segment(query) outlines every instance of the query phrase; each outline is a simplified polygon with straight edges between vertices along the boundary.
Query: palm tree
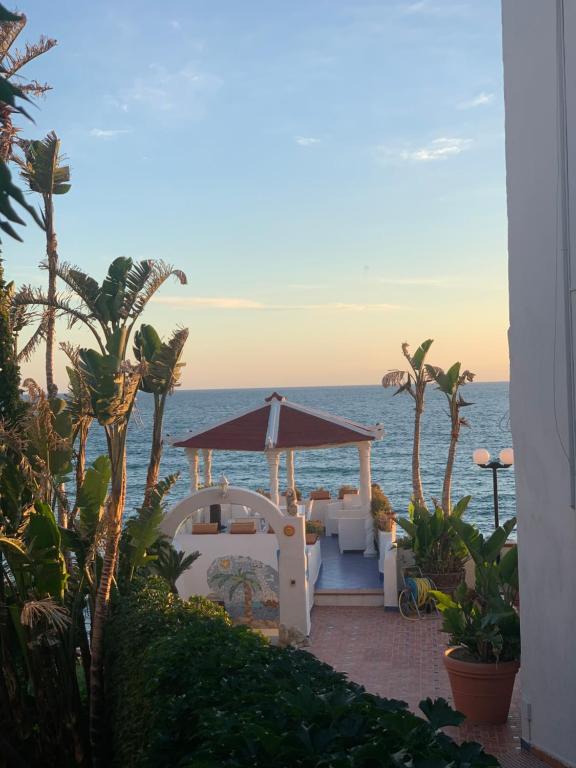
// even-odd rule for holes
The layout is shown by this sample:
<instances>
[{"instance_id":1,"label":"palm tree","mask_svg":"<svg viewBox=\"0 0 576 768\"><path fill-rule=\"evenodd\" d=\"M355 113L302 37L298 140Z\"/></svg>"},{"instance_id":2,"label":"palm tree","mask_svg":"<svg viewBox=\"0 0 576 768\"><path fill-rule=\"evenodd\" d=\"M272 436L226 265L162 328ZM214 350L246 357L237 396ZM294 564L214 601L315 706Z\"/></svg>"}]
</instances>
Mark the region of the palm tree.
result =
<instances>
[{"instance_id":1,"label":"palm tree","mask_svg":"<svg viewBox=\"0 0 576 768\"><path fill-rule=\"evenodd\" d=\"M163 537L156 542L156 544L151 552L156 555L156 559L152 562L151 567L152 571L167 582L173 594L178 594L176 583L178 579L193 563L200 556L200 552L196 551L188 554L174 548L171 543Z\"/></svg>"},{"instance_id":2,"label":"palm tree","mask_svg":"<svg viewBox=\"0 0 576 768\"><path fill-rule=\"evenodd\" d=\"M167 343L163 343L154 328L150 325L143 324L135 336L133 351L137 360L145 364L145 372L141 379L140 390L153 394L154 402L153 428L151 449L146 481L144 507L150 505L152 495L158 480L163 443L162 436L163 417L167 398L179 384L180 372L184 364L180 361L188 335L188 329L175 330Z\"/></svg>"},{"instance_id":3,"label":"palm tree","mask_svg":"<svg viewBox=\"0 0 576 768\"><path fill-rule=\"evenodd\" d=\"M63 165L60 150L60 141L54 132L50 132L43 140L29 141L20 141L24 156L19 162L22 175L31 191L41 195L43 202L41 217L46 239L46 248L48 276L48 291L47 296L49 304L46 309L46 321L42 322L40 331L46 340L46 389L49 397L57 396L57 388L54 382L54 354L56 309L53 305L56 295L56 271L58 263L57 240L54 222L54 213L53 196L66 194L70 189L70 169L68 165Z\"/></svg>"},{"instance_id":4,"label":"palm tree","mask_svg":"<svg viewBox=\"0 0 576 768\"><path fill-rule=\"evenodd\" d=\"M261 586L255 573L247 567L242 567L239 569L230 573L223 572L217 573L212 577L212 581L220 586L228 586L228 591L229 599L232 600L236 592L241 588L243 592L244 610L244 617L247 624L253 623L253 597L256 592L261 590Z\"/></svg>"},{"instance_id":5,"label":"palm tree","mask_svg":"<svg viewBox=\"0 0 576 768\"><path fill-rule=\"evenodd\" d=\"M101 284L81 270L66 263L58 264L55 271L76 299L60 294L50 298L37 288L25 287L13 298L16 306L38 306L51 307L68 316L70 324L81 322L89 330L96 342L98 349L80 349L78 369L90 394L92 414L105 431L111 468L111 487L106 516L106 531L101 571L92 620L90 690L90 734L95 766L104 762L101 753L104 728L103 663L104 655L104 628L107 619L112 585L117 566L126 490L126 439L128 426L144 366L132 366L126 359L133 328L148 302L169 277L173 276L182 284L186 283L186 274L160 261L149 260L137 262L120 256L112 262Z\"/></svg>"},{"instance_id":6,"label":"palm tree","mask_svg":"<svg viewBox=\"0 0 576 768\"><path fill-rule=\"evenodd\" d=\"M30 62L47 52L58 43L55 39L41 36L37 43L31 44L26 43L23 50L11 49L27 23L27 17L22 14L11 14L2 6L0 16L0 68L6 81L18 81L17 90L23 97L33 96L38 97L44 95L51 87L47 84L32 80L25 81L22 76L21 70ZM13 102L7 100L0 102L0 160L6 163L12 159L14 146L17 142L19 129L13 124L13 116L15 112L24 112L21 108L16 107Z\"/></svg>"},{"instance_id":7,"label":"palm tree","mask_svg":"<svg viewBox=\"0 0 576 768\"><path fill-rule=\"evenodd\" d=\"M429 369L433 367L425 365L426 356L433 342L430 338L421 344L412 356L407 342L402 344L402 352L409 365L409 370L389 370L382 379L383 388L397 387L397 391L393 394L407 393L414 399L415 408L412 460L412 483L414 503L419 507L426 508L423 491L420 469L420 452L421 420L424 409L425 389L432 379Z\"/></svg>"},{"instance_id":8,"label":"palm tree","mask_svg":"<svg viewBox=\"0 0 576 768\"><path fill-rule=\"evenodd\" d=\"M461 371L461 363L457 362L445 372L441 369L426 365L429 376L437 383L439 391L444 393L448 401L451 426L451 434L442 493L442 509L447 517L451 511L451 483L457 446L461 427L468 427L469 423L460 413L461 409L473 404L464 400L459 389L468 382L472 382L475 374L467 370Z\"/></svg>"}]
</instances>

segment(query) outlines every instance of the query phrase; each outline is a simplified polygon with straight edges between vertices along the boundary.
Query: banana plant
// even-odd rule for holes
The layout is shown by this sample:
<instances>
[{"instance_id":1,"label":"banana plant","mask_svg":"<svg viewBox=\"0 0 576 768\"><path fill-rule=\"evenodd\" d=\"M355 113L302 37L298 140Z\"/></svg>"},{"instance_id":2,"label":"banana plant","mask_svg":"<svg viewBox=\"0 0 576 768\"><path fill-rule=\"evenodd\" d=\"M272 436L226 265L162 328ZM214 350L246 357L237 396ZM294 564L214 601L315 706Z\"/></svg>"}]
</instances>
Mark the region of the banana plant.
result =
<instances>
[{"instance_id":1,"label":"banana plant","mask_svg":"<svg viewBox=\"0 0 576 768\"><path fill-rule=\"evenodd\" d=\"M450 635L450 644L465 648L474 660L486 663L520 659L520 626L519 617L514 605L518 590L518 561L517 546L512 547L501 558L501 551L516 523L514 518L501 525L487 540L474 526L455 518L450 522L475 564L475 587L471 591L464 583L456 590L453 598L441 592L433 591L432 593L443 616L443 630Z\"/></svg>"},{"instance_id":2,"label":"banana plant","mask_svg":"<svg viewBox=\"0 0 576 768\"><path fill-rule=\"evenodd\" d=\"M462 571L468 556L465 547L451 524L451 520L460 521L469 504L471 497L466 495L454 507L449 517L445 516L443 510L438 506L431 512L412 503L409 508L409 518L398 518L397 523L409 536L417 565L427 574L442 573L458 573Z\"/></svg>"},{"instance_id":3,"label":"banana plant","mask_svg":"<svg viewBox=\"0 0 576 768\"><path fill-rule=\"evenodd\" d=\"M68 374L69 388L67 403L67 407L72 419L72 444L75 448L75 464L76 500L70 514L70 521L73 522L78 510L78 499L85 475L87 442L90 428L93 421L90 392L79 370L79 348L67 343L61 343L60 347L68 357L70 364L66 369Z\"/></svg>"},{"instance_id":4,"label":"banana plant","mask_svg":"<svg viewBox=\"0 0 576 768\"><path fill-rule=\"evenodd\" d=\"M412 460L412 475L413 501L418 508L426 508L422 484L420 468L420 447L421 423L424 406L426 388L432 379L429 369L425 362L429 350L433 342L432 338L421 343L414 354L410 354L410 346L406 343L402 343L402 352L408 363L410 369L406 370L397 369L388 371L382 379L383 388L398 387L394 395L405 393L411 396L414 401L415 407Z\"/></svg>"},{"instance_id":5,"label":"banana plant","mask_svg":"<svg viewBox=\"0 0 576 768\"><path fill-rule=\"evenodd\" d=\"M154 406L152 440L145 489L144 507L150 506L153 493L158 480L163 445L162 430L165 407L167 398L179 384L181 368L186 364L180 362L188 335L188 329L177 329L167 342L163 342L152 325L142 324L141 329L135 333L133 351L137 360L145 364L145 370L140 383L140 390L153 394Z\"/></svg>"},{"instance_id":6,"label":"banana plant","mask_svg":"<svg viewBox=\"0 0 576 768\"><path fill-rule=\"evenodd\" d=\"M62 765L85 764L85 755L82 751L82 725L77 716L81 711L79 691L75 671L75 648L70 612L64 604L69 575L62 549L61 534L50 506L40 501L26 511L20 528L10 536L0 535L0 550L2 554L2 577L6 590L5 597L9 627L3 627L1 647L4 677L13 670L10 695L19 715L36 728L39 753L36 758L40 763ZM18 732L17 738L26 742L26 732ZM14 717L16 728L20 727L19 717Z\"/></svg>"},{"instance_id":7,"label":"banana plant","mask_svg":"<svg viewBox=\"0 0 576 768\"><path fill-rule=\"evenodd\" d=\"M43 140L27 141L21 140L20 144L24 157L20 162L21 174L31 191L39 194L42 198L41 218L46 240L46 265L48 272L48 288L47 297L49 304L46 308L45 319L36 331L46 339L45 369L46 373L46 389L49 397L55 396L58 391L54 381L54 358L56 309L53 305L57 291L56 285L58 258L58 247L54 219L54 195L65 195L70 189L70 167L64 164L60 151L60 140L54 132L50 132Z\"/></svg>"},{"instance_id":8,"label":"banana plant","mask_svg":"<svg viewBox=\"0 0 576 768\"><path fill-rule=\"evenodd\" d=\"M460 390L466 383L473 381L475 374L467 370L461 371L461 362L456 362L445 372L440 368L426 365L426 369L430 378L436 382L438 388L445 396L448 402L451 427L450 440L442 491L442 505L445 515L449 515L451 510L451 484L457 446L462 427L470 427L469 422L461 414L461 409L474 404L464 400Z\"/></svg>"}]
</instances>

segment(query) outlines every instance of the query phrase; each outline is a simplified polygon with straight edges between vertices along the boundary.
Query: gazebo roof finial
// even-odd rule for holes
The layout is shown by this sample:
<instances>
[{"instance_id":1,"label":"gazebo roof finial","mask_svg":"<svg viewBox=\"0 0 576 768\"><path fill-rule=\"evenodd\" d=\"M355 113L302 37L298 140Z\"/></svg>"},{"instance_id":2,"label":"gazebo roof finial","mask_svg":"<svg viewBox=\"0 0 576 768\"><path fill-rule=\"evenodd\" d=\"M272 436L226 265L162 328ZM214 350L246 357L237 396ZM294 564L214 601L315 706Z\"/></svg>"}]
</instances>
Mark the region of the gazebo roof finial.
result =
<instances>
[{"instance_id":1,"label":"gazebo roof finial","mask_svg":"<svg viewBox=\"0 0 576 768\"><path fill-rule=\"evenodd\" d=\"M281 402L282 402L286 401L286 397L282 395L275 391L269 396L265 398L265 402L272 402L273 400L277 400Z\"/></svg>"}]
</instances>

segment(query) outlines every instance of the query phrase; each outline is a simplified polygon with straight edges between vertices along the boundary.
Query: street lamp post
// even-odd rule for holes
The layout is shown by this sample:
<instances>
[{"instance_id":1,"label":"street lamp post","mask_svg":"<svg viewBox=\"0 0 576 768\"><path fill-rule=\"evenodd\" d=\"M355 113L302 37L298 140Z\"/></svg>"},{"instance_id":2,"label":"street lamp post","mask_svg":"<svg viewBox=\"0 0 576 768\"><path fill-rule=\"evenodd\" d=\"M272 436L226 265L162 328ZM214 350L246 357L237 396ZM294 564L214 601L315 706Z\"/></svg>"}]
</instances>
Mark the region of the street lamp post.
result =
<instances>
[{"instance_id":1,"label":"street lamp post","mask_svg":"<svg viewBox=\"0 0 576 768\"><path fill-rule=\"evenodd\" d=\"M478 449L473 452L473 460L476 465L483 469L488 469L492 470L493 484L494 508L494 515L495 527L499 528L499 513L498 490L498 471L502 469L508 469L513 465L514 461L513 449L507 448L501 451L497 460L490 460L490 453L485 449Z\"/></svg>"}]
</instances>

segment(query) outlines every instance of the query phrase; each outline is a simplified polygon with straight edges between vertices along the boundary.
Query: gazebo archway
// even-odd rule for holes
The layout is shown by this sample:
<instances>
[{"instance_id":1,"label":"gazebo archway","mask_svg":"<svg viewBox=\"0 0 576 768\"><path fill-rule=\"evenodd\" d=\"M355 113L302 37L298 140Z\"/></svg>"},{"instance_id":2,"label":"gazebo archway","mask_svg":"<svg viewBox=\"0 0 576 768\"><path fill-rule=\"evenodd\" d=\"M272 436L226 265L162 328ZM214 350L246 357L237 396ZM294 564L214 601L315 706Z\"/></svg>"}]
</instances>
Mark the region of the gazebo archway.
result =
<instances>
[{"instance_id":1,"label":"gazebo archway","mask_svg":"<svg viewBox=\"0 0 576 768\"><path fill-rule=\"evenodd\" d=\"M310 606L307 573L305 530L305 521L303 517L284 514L272 501L258 493L238 487L224 485L211 487L195 492L177 504L165 517L160 527L163 533L173 539L178 533L184 522L198 510L214 504L230 503L248 507L256 514L261 515L274 530L277 538L279 550L278 572L280 624L289 629L294 629L307 636L310 631ZM225 544L226 535L222 534L217 537Z\"/></svg>"}]
</instances>

